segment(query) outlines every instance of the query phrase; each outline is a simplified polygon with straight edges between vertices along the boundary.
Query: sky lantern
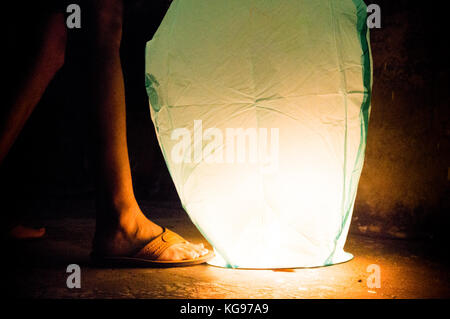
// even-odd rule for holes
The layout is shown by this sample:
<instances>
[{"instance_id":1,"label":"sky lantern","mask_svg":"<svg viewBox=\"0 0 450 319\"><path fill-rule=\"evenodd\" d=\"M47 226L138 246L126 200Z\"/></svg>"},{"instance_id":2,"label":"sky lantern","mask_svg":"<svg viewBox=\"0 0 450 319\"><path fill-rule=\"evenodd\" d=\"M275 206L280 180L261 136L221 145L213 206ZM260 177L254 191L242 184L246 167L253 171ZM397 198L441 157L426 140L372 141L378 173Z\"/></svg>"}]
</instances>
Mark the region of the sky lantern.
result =
<instances>
[{"instance_id":1,"label":"sky lantern","mask_svg":"<svg viewBox=\"0 0 450 319\"><path fill-rule=\"evenodd\" d=\"M343 250L350 224L359 178L363 164L370 107L371 81L371 61L366 6L362 0L174 0L146 50L146 83L151 113L160 146L183 206L194 224L213 246L217 257L209 263L219 266L238 268L286 268L331 265L349 260L353 256Z\"/></svg>"}]
</instances>

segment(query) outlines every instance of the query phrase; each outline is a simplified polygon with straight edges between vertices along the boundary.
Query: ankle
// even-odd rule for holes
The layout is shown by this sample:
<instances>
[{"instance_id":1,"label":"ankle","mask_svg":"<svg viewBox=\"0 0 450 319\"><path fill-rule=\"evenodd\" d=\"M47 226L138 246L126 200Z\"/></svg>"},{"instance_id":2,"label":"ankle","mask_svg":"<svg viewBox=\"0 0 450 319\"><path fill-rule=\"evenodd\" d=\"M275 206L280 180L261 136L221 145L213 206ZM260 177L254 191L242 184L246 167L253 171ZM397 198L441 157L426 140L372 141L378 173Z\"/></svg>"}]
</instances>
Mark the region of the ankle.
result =
<instances>
[{"instance_id":1,"label":"ankle","mask_svg":"<svg viewBox=\"0 0 450 319\"><path fill-rule=\"evenodd\" d=\"M109 192L99 192L96 199L97 206L97 210L107 212L108 215L113 214L117 216L120 216L129 212L139 207L133 193L129 194L120 194L114 195L106 194Z\"/></svg>"},{"instance_id":2,"label":"ankle","mask_svg":"<svg viewBox=\"0 0 450 319\"><path fill-rule=\"evenodd\" d=\"M97 226L108 229L115 228L115 229L130 225L136 218L139 209L138 205L131 202L119 202L107 201L106 203L101 201L97 201Z\"/></svg>"}]
</instances>

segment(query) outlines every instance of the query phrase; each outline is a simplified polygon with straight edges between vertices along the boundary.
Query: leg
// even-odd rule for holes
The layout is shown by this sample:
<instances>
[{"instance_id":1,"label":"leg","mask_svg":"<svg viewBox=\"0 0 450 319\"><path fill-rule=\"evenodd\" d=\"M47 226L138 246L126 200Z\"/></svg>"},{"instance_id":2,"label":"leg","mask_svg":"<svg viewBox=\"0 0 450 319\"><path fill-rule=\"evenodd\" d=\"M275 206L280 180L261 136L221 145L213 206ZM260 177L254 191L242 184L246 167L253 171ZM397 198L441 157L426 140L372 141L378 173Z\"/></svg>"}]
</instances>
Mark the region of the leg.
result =
<instances>
[{"instance_id":1,"label":"leg","mask_svg":"<svg viewBox=\"0 0 450 319\"><path fill-rule=\"evenodd\" d=\"M33 55L32 63L23 71L23 76L17 81L12 81L13 87L6 92L5 102L0 112L0 167L4 162L5 158L29 117L41 98L49 83L57 72L62 66L64 62L66 39L66 30L64 21L64 17L62 13L44 13L44 15L39 14L39 19L45 18L45 23L42 25L38 22L38 30L34 33L42 35L39 47L36 51L30 50ZM45 233L45 228L36 229L27 227L21 225L17 225L18 219L13 215L4 217L8 219L6 227L9 228L7 236L16 239L26 239L42 237ZM12 199L7 195L9 191L16 189L8 180L8 178L4 179L2 174L2 184L0 188L4 197L4 201L8 201ZM21 23L12 20L11 26L14 30L15 23ZM17 207L13 202L12 207ZM43 26L42 30L39 26Z\"/></svg>"},{"instance_id":2,"label":"leg","mask_svg":"<svg viewBox=\"0 0 450 319\"><path fill-rule=\"evenodd\" d=\"M128 256L133 254L162 232L162 228L146 218L139 208L134 195L128 154L126 132L126 114L123 77L119 53L122 29L123 4L121 0L93 0L93 15L92 23L95 35L91 49L92 63L92 79L93 99L95 114L97 161L97 216L96 231L93 248L95 252L109 256ZM208 252L201 245L184 244L177 244L166 250L158 259L163 260L178 260L195 258Z\"/></svg>"},{"instance_id":3,"label":"leg","mask_svg":"<svg viewBox=\"0 0 450 319\"><path fill-rule=\"evenodd\" d=\"M22 81L12 91L12 97L7 100L6 107L2 113L0 119L0 166L7 154L35 107L41 98L48 85L56 73L62 66L64 62L66 39L66 31L63 13L55 13L50 15L45 27L42 44L30 68L26 71Z\"/></svg>"}]
</instances>

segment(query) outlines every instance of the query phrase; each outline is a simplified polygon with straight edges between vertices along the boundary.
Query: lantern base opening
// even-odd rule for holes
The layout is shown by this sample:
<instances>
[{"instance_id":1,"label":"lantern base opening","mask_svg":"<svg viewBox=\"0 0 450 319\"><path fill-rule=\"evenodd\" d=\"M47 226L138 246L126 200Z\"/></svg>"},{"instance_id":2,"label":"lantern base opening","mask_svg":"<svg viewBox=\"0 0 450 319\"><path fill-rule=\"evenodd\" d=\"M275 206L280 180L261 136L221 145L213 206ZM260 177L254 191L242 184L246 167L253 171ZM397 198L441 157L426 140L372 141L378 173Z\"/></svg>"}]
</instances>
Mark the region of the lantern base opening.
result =
<instances>
[{"instance_id":1,"label":"lantern base opening","mask_svg":"<svg viewBox=\"0 0 450 319\"><path fill-rule=\"evenodd\" d=\"M312 268L329 266L344 263L350 261L355 257L350 253L344 251L335 254L335 255L330 263L325 262L321 264L313 265L310 264L306 265L302 265L297 263L293 264L286 264L286 266L273 266L276 265L273 261L268 260L265 262L258 261L257 263L248 263L240 265L231 265L224 260L215 249L215 257L207 262L207 264L213 266L222 268L243 269L263 270L274 269L281 269L304 268Z\"/></svg>"}]
</instances>

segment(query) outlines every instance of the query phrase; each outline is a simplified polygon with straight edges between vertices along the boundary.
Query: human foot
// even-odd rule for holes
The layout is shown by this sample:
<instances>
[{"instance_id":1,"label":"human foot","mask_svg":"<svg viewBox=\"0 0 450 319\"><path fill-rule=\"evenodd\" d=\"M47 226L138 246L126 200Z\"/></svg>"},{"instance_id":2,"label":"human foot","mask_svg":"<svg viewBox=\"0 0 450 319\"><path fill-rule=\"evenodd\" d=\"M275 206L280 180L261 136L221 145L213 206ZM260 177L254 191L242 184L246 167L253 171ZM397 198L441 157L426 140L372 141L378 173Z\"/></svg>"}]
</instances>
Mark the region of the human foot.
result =
<instances>
[{"instance_id":1,"label":"human foot","mask_svg":"<svg viewBox=\"0 0 450 319\"><path fill-rule=\"evenodd\" d=\"M136 255L145 246L163 233L163 228L146 218L137 205L131 209L123 210L120 214L119 220L115 223L102 218L97 219L96 231L93 246L93 250L96 255L107 257L131 257ZM194 244L187 242L178 242L169 246L157 256L155 260L162 261L178 261L195 259L208 254L209 250L205 248L203 244Z\"/></svg>"},{"instance_id":2,"label":"human foot","mask_svg":"<svg viewBox=\"0 0 450 319\"><path fill-rule=\"evenodd\" d=\"M18 226L15 226L9 231L8 236L9 238L17 240L22 240L37 239L43 237L45 234L45 228L41 228L37 229L21 225L16 225Z\"/></svg>"}]
</instances>

